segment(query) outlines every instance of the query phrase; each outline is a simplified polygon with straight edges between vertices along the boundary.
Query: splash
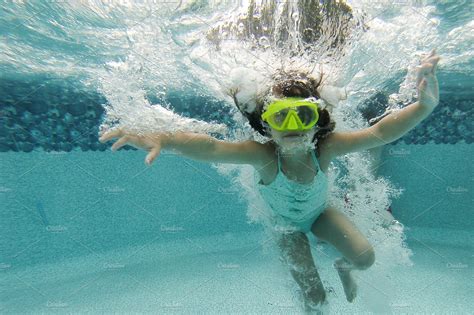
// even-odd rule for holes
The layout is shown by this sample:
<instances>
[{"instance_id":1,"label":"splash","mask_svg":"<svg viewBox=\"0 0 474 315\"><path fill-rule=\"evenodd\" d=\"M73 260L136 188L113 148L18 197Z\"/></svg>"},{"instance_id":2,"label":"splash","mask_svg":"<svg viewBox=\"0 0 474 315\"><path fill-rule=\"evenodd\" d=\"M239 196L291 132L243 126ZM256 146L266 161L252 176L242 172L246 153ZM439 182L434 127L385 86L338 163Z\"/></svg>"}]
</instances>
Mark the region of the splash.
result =
<instances>
[{"instance_id":1,"label":"splash","mask_svg":"<svg viewBox=\"0 0 474 315\"><path fill-rule=\"evenodd\" d=\"M179 131L223 134L227 134L227 125L218 123L209 123L190 118L183 117L175 113L171 110L160 104L151 105L146 96L146 90L141 87L139 83L139 78L134 68L125 63L109 63L110 72L108 76L103 77L100 90L107 98L108 103L105 105L106 115L100 127L102 132L114 128L122 128L138 134L145 134L151 132L174 132Z\"/></svg>"},{"instance_id":2,"label":"splash","mask_svg":"<svg viewBox=\"0 0 474 315\"><path fill-rule=\"evenodd\" d=\"M374 246L377 257L377 264L370 270L373 283L389 289L390 284L386 277L395 265L412 265L410 258L413 252L405 244L404 226L396 220L389 222L381 213L389 206L392 199L400 196L402 190L395 188L386 178L376 178L371 170L369 158L366 153L356 153L339 158L336 164L343 165L345 175L340 168L333 166L328 172L330 183L330 203L349 217ZM384 82L393 78L393 74L414 63L415 57L404 60L392 49L386 48L391 53L386 55L383 68L375 62L368 64L367 56L372 58L378 55L377 49L390 43L393 39L387 38L387 42L374 44L380 33L392 27L400 28L397 22L390 23L376 18L364 24L372 30L365 33L355 31L349 36L347 46L351 48L344 58L334 58L329 54L320 57L318 61L331 71L325 84L345 84L347 90L353 91L346 100L332 111L337 124L337 130L349 131L366 127L366 123L350 104L356 104L373 93L374 89L381 86ZM263 224L265 232L261 243L267 250L274 252L274 242L269 240L286 231L275 225L271 210L258 193L256 185L258 177L252 167L237 167L226 165L216 166L221 173L232 177L234 184L241 188L241 198L249 203L248 213L249 223ZM240 41L243 58L254 61L251 68L258 69L257 73L273 73L278 70L270 66L276 64L287 70L296 69L304 69L316 76L322 73L314 73L315 67L308 69L308 57L313 55L304 52L295 56L289 56L285 47L278 47L278 39L268 40L264 36L252 38L250 47ZM255 105L254 98L262 97L271 81L268 77L253 75L251 80L243 82L235 79L248 72L241 70L234 70L230 86L239 89L241 99L250 99L247 109L252 110ZM406 104L413 98L413 71L408 71L405 82L400 88L400 92L392 97L392 103L397 105ZM370 309L387 311L390 298L385 296L376 296L365 302ZM425 40L434 40L433 27L425 28L423 32L408 33L404 30L406 36L412 36L411 40L416 41L418 35ZM293 36L290 28L289 35L284 39L291 42L290 48L294 50L301 46L301 38ZM236 49L233 42L219 41L220 51L231 51ZM364 70L354 73L352 69L359 69L362 62ZM408 39L396 37L397 32L391 32L400 42ZM345 98L333 94L336 102ZM350 204L344 201L349 190ZM415 47L407 47L407 51L416 52ZM212 61L208 60L207 65L212 69ZM404 19L406 14L402 14L396 19ZM252 58L252 54L257 53L260 58ZM261 38L265 38L264 45L260 45ZM368 285L361 283L362 291ZM327 42L327 38L323 38L319 43ZM381 302L376 305L371 302L376 300ZM357 37L357 43L349 41ZM293 13L299 9L292 6ZM358 21L365 20L362 15ZM411 20L418 19L410 15ZM227 29L233 30L227 23ZM334 89L341 95L341 90Z\"/></svg>"}]
</instances>

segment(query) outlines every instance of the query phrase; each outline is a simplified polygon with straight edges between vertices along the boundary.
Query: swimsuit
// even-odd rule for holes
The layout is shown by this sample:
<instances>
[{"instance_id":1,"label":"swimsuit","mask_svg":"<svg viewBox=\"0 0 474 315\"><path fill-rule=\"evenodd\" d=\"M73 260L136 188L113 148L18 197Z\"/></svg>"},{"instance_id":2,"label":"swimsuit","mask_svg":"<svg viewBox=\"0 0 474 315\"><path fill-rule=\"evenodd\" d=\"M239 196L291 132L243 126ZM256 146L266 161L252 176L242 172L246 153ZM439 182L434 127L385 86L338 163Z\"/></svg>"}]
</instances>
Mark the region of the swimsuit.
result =
<instances>
[{"instance_id":1,"label":"swimsuit","mask_svg":"<svg viewBox=\"0 0 474 315\"><path fill-rule=\"evenodd\" d=\"M283 173L281 166L280 155L278 151L278 168L276 178L269 185L264 185L261 180L257 182L257 186L263 199L267 202L273 212L271 218L274 225L274 229L279 227L285 230L293 230L300 231L305 233L310 231L312 225L322 212L326 209L327 203L328 180L326 174L323 173L313 150L311 150L312 159L317 168L317 173L314 177L312 182L308 184L304 184L288 179Z\"/></svg>"},{"instance_id":2,"label":"swimsuit","mask_svg":"<svg viewBox=\"0 0 474 315\"><path fill-rule=\"evenodd\" d=\"M263 199L267 202L271 209L271 218L273 225L273 229L283 228L285 230L300 231L305 233L310 231L312 225L322 212L326 209L327 203L328 181L326 174L323 173L313 150L311 150L312 160L317 168L317 173L314 177L312 182L308 184L304 184L288 179L283 173L281 166L280 155L277 151L278 159L278 168L276 178L269 185L264 185L261 180L257 182L257 186Z\"/></svg>"}]
</instances>

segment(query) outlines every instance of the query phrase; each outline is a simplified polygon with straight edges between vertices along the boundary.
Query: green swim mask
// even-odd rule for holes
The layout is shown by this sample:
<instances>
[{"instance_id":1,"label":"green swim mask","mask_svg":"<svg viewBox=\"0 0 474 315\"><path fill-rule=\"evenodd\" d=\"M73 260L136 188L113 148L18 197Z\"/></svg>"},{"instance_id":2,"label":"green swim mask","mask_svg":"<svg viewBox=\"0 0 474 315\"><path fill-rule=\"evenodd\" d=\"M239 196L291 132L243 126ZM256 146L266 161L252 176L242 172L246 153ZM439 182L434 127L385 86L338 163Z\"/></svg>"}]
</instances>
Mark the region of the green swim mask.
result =
<instances>
[{"instance_id":1,"label":"green swim mask","mask_svg":"<svg viewBox=\"0 0 474 315\"><path fill-rule=\"evenodd\" d=\"M266 122L274 129L278 131L306 131L311 129L317 122L319 118L317 102L311 101L304 98L294 97L289 97L287 98L279 99L269 104L265 112L261 116L262 120Z\"/></svg>"}]
</instances>

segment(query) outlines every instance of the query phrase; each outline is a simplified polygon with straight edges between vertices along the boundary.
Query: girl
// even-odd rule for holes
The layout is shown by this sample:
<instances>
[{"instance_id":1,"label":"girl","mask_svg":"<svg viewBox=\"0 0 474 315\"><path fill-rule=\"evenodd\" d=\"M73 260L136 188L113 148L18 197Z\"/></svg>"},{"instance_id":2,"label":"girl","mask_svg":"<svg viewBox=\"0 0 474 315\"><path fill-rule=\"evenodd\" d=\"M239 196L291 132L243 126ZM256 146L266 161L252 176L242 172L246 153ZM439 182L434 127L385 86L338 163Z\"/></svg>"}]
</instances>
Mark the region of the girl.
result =
<instances>
[{"instance_id":1,"label":"girl","mask_svg":"<svg viewBox=\"0 0 474 315\"><path fill-rule=\"evenodd\" d=\"M258 188L272 210L274 223L287 226L286 232L280 234L277 240L284 261L289 265L291 274L300 287L307 310L326 304L326 294L311 254L307 232L312 232L316 237L333 245L343 256L335 261L334 266L338 272L348 301L352 302L356 296L356 284L350 272L355 269L363 270L370 267L375 261L374 249L351 221L341 212L326 203L327 181L326 172L331 160L340 155L372 148L389 143L401 137L427 117L439 103L438 83L435 72L439 59L434 50L423 61L418 70L418 101L388 115L370 127L352 132L334 132L329 112L320 108L318 88L320 82L311 79L285 78L273 86L271 98L263 102L250 114L243 111L255 129L271 138L267 143L261 143L250 140L236 143L221 141L203 134L178 132L138 135L119 129L109 131L100 137L101 143L118 137L111 150L116 150L127 144L149 151L145 161L149 166L156 158L162 149L174 150L189 158L202 161L253 165L259 177Z\"/></svg>"}]
</instances>

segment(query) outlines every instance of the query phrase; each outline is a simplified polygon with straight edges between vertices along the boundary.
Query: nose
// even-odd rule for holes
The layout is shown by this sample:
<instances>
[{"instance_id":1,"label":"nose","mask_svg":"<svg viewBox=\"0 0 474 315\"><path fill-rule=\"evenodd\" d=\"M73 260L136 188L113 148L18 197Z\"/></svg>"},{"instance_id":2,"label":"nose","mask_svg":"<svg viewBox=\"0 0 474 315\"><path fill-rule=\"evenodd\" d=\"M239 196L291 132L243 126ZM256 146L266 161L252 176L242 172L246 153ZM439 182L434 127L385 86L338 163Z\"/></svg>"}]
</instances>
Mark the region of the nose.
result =
<instances>
[{"instance_id":1,"label":"nose","mask_svg":"<svg viewBox=\"0 0 474 315\"><path fill-rule=\"evenodd\" d=\"M294 115L290 116L288 121L287 128L289 130L298 130L299 128L298 124L294 116L292 116Z\"/></svg>"}]
</instances>

